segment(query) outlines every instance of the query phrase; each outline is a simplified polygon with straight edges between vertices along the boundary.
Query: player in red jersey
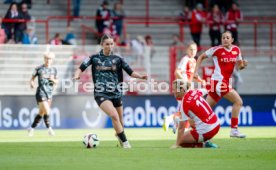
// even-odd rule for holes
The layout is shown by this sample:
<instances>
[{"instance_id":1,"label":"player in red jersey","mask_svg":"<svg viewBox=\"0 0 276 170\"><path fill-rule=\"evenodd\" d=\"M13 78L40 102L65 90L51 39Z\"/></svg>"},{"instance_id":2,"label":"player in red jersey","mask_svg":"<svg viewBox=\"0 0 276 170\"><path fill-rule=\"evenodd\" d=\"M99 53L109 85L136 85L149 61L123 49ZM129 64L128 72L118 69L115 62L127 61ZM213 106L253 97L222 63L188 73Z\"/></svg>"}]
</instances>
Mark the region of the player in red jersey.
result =
<instances>
[{"instance_id":1,"label":"player in red jersey","mask_svg":"<svg viewBox=\"0 0 276 170\"><path fill-rule=\"evenodd\" d=\"M176 79L173 83L172 91L176 98L182 98L181 106L180 109L182 117L178 129L177 139L175 145L172 146L172 148L181 147L212 147L216 148L217 146L208 141L215 136L218 132L220 128L220 123L218 118L209 105L202 96L208 93L206 89L200 89L194 90L190 88L190 83L186 81L180 79ZM188 120L192 127L192 130L185 131L185 126L183 126Z\"/></svg>"},{"instance_id":2,"label":"player in red jersey","mask_svg":"<svg viewBox=\"0 0 276 170\"><path fill-rule=\"evenodd\" d=\"M191 42L187 45L186 54L186 55L182 57L182 58L178 66L175 71L175 75L176 79L183 79L181 80L192 82L194 76L194 72L196 64L196 61L194 57L196 56L197 52L197 45L195 42ZM175 133L178 125L178 121L180 116L180 112L179 109L177 110L179 111L174 114L172 114L164 118L164 122L163 127L165 131L167 131L169 127L170 124L173 123L173 133ZM178 108L180 107L180 104L182 100L182 98L176 98L176 99L178 103ZM205 81L200 79L196 79L195 81L205 84ZM189 127L189 123L187 122L185 126L187 128Z\"/></svg>"},{"instance_id":3,"label":"player in red jersey","mask_svg":"<svg viewBox=\"0 0 276 170\"><path fill-rule=\"evenodd\" d=\"M214 107L221 98L223 97L233 103L231 123L231 128L230 137L246 138L246 136L238 131L238 119L240 110L242 106L243 102L241 98L237 92L231 87L230 83L230 79L233 72L234 68L237 64L238 69L244 69L247 65L247 61L242 59L240 50L238 46L232 45L234 40L230 31L227 31L222 34L222 45L213 47L206 51L206 52L199 56L196 66L194 76L198 79L198 69L204 59L212 57L215 67L214 73L212 75L211 80L211 84L208 95L206 100L211 107Z\"/></svg>"}]
</instances>

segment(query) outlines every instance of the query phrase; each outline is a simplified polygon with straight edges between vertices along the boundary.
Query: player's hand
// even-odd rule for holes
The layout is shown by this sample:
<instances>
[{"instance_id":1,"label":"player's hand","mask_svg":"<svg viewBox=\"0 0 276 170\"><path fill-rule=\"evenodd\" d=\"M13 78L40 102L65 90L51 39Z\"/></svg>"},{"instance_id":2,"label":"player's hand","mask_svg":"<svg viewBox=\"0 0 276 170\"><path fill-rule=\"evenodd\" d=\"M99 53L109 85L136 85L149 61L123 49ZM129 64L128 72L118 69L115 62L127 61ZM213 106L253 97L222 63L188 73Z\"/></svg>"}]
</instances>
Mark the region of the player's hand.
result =
<instances>
[{"instance_id":1,"label":"player's hand","mask_svg":"<svg viewBox=\"0 0 276 170\"><path fill-rule=\"evenodd\" d=\"M148 79L148 75L141 75L141 77L139 78L146 80Z\"/></svg>"},{"instance_id":2,"label":"player's hand","mask_svg":"<svg viewBox=\"0 0 276 170\"><path fill-rule=\"evenodd\" d=\"M248 64L248 61L246 60L242 60L244 66L245 68Z\"/></svg>"},{"instance_id":3,"label":"player's hand","mask_svg":"<svg viewBox=\"0 0 276 170\"><path fill-rule=\"evenodd\" d=\"M30 88L32 88L32 90L35 86L35 85L34 81L30 81Z\"/></svg>"},{"instance_id":4,"label":"player's hand","mask_svg":"<svg viewBox=\"0 0 276 170\"><path fill-rule=\"evenodd\" d=\"M80 78L80 76L75 76L71 79L74 80L79 80Z\"/></svg>"},{"instance_id":5,"label":"player's hand","mask_svg":"<svg viewBox=\"0 0 276 170\"><path fill-rule=\"evenodd\" d=\"M173 149L182 148L182 147L176 144L173 145L169 148Z\"/></svg>"}]
</instances>

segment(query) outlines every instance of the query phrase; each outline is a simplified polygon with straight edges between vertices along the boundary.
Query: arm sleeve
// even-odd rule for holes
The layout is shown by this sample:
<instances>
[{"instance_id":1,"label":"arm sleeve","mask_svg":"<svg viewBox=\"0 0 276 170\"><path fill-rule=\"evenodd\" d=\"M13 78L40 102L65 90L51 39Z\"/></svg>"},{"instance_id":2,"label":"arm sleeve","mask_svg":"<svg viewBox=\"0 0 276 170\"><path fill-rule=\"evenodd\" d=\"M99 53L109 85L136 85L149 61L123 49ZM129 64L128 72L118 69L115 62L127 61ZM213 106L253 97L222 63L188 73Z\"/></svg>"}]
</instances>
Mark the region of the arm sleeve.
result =
<instances>
[{"instance_id":1,"label":"arm sleeve","mask_svg":"<svg viewBox=\"0 0 276 170\"><path fill-rule=\"evenodd\" d=\"M188 117L185 113L185 111L183 105L183 100L180 105L180 108L179 108L181 115L181 119L179 120L184 121L188 120Z\"/></svg>"},{"instance_id":2,"label":"arm sleeve","mask_svg":"<svg viewBox=\"0 0 276 170\"><path fill-rule=\"evenodd\" d=\"M188 119L188 117L185 113L183 109L181 109L181 119L179 120L183 121L187 121Z\"/></svg>"},{"instance_id":3,"label":"arm sleeve","mask_svg":"<svg viewBox=\"0 0 276 170\"><path fill-rule=\"evenodd\" d=\"M121 60L122 68L126 71L128 75L130 75L134 72L133 71L130 67L125 61L122 57Z\"/></svg>"},{"instance_id":4,"label":"arm sleeve","mask_svg":"<svg viewBox=\"0 0 276 170\"><path fill-rule=\"evenodd\" d=\"M38 68L35 68L35 69L32 74L33 77L36 77L38 74Z\"/></svg>"},{"instance_id":5,"label":"arm sleeve","mask_svg":"<svg viewBox=\"0 0 276 170\"><path fill-rule=\"evenodd\" d=\"M211 48L206 51L205 52L205 53L208 58L212 57L217 48L215 47L213 47Z\"/></svg>"},{"instance_id":6,"label":"arm sleeve","mask_svg":"<svg viewBox=\"0 0 276 170\"><path fill-rule=\"evenodd\" d=\"M55 72L54 74L54 78L57 79L57 70L58 69L54 68Z\"/></svg>"},{"instance_id":7,"label":"arm sleeve","mask_svg":"<svg viewBox=\"0 0 276 170\"><path fill-rule=\"evenodd\" d=\"M79 68L80 68L80 69L82 72L88 67L92 64L92 60L93 56L86 58L82 63Z\"/></svg>"},{"instance_id":8,"label":"arm sleeve","mask_svg":"<svg viewBox=\"0 0 276 170\"><path fill-rule=\"evenodd\" d=\"M242 60L242 55L240 49L238 47L238 54L237 59L238 61Z\"/></svg>"}]
</instances>

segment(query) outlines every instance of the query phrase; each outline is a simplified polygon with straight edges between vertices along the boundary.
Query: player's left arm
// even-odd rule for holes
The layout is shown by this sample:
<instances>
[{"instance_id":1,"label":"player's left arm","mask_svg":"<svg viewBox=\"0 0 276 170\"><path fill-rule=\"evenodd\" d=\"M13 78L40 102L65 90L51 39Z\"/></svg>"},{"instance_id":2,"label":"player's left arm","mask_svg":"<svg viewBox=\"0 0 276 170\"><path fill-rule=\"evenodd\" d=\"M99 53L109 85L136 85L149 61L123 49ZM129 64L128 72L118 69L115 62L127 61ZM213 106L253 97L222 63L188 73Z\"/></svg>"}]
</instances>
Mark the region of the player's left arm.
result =
<instances>
[{"instance_id":1,"label":"player's left arm","mask_svg":"<svg viewBox=\"0 0 276 170\"><path fill-rule=\"evenodd\" d=\"M51 75L50 79L49 77L49 81L53 82L55 86L56 85L58 84L57 72L57 70L55 67L54 69L54 75Z\"/></svg>"},{"instance_id":2,"label":"player's left arm","mask_svg":"<svg viewBox=\"0 0 276 170\"><path fill-rule=\"evenodd\" d=\"M128 74L129 75L134 78L137 78L146 80L148 79L148 75L144 74L141 74L137 72L132 70L128 64L127 64L123 58L121 58L122 66L122 67Z\"/></svg>"},{"instance_id":3,"label":"player's left arm","mask_svg":"<svg viewBox=\"0 0 276 170\"><path fill-rule=\"evenodd\" d=\"M178 128L176 141L175 146L181 146L181 140L184 134L185 130L185 124L187 120L185 121L181 120L183 121L180 121Z\"/></svg>"},{"instance_id":4,"label":"player's left arm","mask_svg":"<svg viewBox=\"0 0 276 170\"><path fill-rule=\"evenodd\" d=\"M131 75L131 77L136 78L147 80L148 79L148 75L144 74L141 74L137 72L133 71Z\"/></svg>"},{"instance_id":5,"label":"player's left arm","mask_svg":"<svg viewBox=\"0 0 276 170\"><path fill-rule=\"evenodd\" d=\"M240 51L239 54L237 64L238 69L241 70L245 68L248 64L248 61L243 59Z\"/></svg>"}]
</instances>

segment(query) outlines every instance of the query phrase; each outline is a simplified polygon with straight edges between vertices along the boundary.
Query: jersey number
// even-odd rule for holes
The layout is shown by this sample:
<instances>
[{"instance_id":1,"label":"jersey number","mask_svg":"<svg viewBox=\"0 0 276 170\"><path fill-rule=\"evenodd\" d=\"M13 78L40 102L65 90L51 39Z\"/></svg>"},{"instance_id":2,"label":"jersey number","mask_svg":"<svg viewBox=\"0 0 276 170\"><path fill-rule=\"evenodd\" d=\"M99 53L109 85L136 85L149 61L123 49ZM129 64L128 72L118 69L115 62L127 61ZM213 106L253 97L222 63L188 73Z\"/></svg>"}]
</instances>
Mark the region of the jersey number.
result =
<instances>
[{"instance_id":1,"label":"jersey number","mask_svg":"<svg viewBox=\"0 0 276 170\"><path fill-rule=\"evenodd\" d=\"M211 114L205 105L206 105L206 102L203 103L203 101L204 101L202 97L199 97L199 100L196 100L196 104L199 108L201 106L206 112L207 114L208 112L208 115L212 114L212 112Z\"/></svg>"}]
</instances>

